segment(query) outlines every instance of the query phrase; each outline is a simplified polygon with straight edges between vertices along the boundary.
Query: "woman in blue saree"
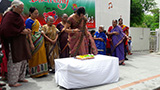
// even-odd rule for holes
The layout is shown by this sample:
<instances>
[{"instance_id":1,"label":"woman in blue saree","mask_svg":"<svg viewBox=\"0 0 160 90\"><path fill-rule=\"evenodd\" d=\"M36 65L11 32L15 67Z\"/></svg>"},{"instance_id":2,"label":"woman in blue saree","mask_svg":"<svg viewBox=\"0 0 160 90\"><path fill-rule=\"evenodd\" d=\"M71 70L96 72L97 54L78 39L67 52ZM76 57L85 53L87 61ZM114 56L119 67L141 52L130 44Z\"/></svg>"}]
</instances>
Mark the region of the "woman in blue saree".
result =
<instances>
[{"instance_id":1,"label":"woman in blue saree","mask_svg":"<svg viewBox=\"0 0 160 90\"><path fill-rule=\"evenodd\" d=\"M94 38L97 49L98 50L98 54L106 55L106 36L104 32L103 33L104 29L104 27L105 26L101 25L100 24L98 32L95 33Z\"/></svg>"}]
</instances>

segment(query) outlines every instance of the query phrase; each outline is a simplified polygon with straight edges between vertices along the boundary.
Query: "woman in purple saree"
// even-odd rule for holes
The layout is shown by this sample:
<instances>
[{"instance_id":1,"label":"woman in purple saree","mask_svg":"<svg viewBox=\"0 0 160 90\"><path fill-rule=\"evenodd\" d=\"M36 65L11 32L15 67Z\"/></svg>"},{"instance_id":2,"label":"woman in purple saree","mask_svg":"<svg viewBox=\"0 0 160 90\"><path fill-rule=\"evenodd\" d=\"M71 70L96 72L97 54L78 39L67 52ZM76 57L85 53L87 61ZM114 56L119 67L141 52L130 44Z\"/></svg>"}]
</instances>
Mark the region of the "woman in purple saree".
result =
<instances>
[{"instance_id":1,"label":"woman in purple saree","mask_svg":"<svg viewBox=\"0 0 160 90\"><path fill-rule=\"evenodd\" d=\"M107 33L111 35L112 42L111 43L111 55L119 58L119 64L121 65L125 65L124 60L125 60L124 53L124 43L123 42L126 36L125 35L122 31L122 30L117 24L117 20L113 20L112 23L113 27L115 27L111 30L112 31Z\"/></svg>"},{"instance_id":2,"label":"woman in purple saree","mask_svg":"<svg viewBox=\"0 0 160 90\"><path fill-rule=\"evenodd\" d=\"M60 52L60 58L64 58L69 57L69 53L68 40L67 42L68 37L68 33L66 33L63 29L66 23L67 23L68 15L67 14L63 14L62 17L62 21L61 22L56 25L58 26L56 26L59 31L60 31L59 36L59 42L61 51Z\"/></svg>"}]
</instances>

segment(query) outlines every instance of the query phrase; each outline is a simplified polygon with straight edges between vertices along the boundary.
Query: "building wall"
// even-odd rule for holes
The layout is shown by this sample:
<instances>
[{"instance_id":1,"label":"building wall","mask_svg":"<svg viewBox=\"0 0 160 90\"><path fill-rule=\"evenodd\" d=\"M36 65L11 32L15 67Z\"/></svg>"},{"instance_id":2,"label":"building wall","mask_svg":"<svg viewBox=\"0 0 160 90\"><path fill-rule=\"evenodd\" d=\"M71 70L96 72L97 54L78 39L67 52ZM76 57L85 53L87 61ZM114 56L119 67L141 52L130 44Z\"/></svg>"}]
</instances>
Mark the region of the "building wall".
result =
<instances>
[{"instance_id":1,"label":"building wall","mask_svg":"<svg viewBox=\"0 0 160 90\"><path fill-rule=\"evenodd\" d=\"M156 4L157 2L157 7L160 8L160 0L155 0Z\"/></svg>"},{"instance_id":2,"label":"building wall","mask_svg":"<svg viewBox=\"0 0 160 90\"><path fill-rule=\"evenodd\" d=\"M149 43L150 33L150 29L148 28L139 28L131 27L130 30L130 34L132 37L132 51L149 51Z\"/></svg>"},{"instance_id":3,"label":"building wall","mask_svg":"<svg viewBox=\"0 0 160 90\"><path fill-rule=\"evenodd\" d=\"M119 19L121 15L122 17L125 25L130 26L130 0L95 0L95 4L96 8L95 6L96 16L96 27L99 27L99 25L103 25L105 26L105 30L108 30L109 26L113 25L112 24L112 20L115 19ZM109 6L111 6L111 5L109 5L110 1L112 4L112 9L111 7L109 10Z\"/></svg>"},{"instance_id":4,"label":"building wall","mask_svg":"<svg viewBox=\"0 0 160 90\"><path fill-rule=\"evenodd\" d=\"M160 16L159 18L159 24L158 37L158 46L159 50L158 51L160 55ZM155 0L157 4L157 7L160 8L160 0ZM159 15L160 15L160 14L159 13Z\"/></svg>"},{"instance_id":5,"label":"building wall","mask_svg":"<svg viewBox=\"0 0 160 90\"><path fill-rule=\"evenodd\" d=\"M132 50L135 51L149 51L149 43L150 33L150 29L146 28L136 28L130 27L130 20L130 8L131 0L95 0L95 4L96 8L95 6L96 14L96 29L97 29L99 25L103 25L105 26L105 30L108 30L109 26L113 25L112 24L112 20L115 19L119 19L120 17L120 15L123 19L123 21L124 25L125 25L129 26L130 28L130 36L132 36ZM108 9L109 5L108 5L110 2L112 2L113 6L113 8Z\"/></svg>"}]
</instances>

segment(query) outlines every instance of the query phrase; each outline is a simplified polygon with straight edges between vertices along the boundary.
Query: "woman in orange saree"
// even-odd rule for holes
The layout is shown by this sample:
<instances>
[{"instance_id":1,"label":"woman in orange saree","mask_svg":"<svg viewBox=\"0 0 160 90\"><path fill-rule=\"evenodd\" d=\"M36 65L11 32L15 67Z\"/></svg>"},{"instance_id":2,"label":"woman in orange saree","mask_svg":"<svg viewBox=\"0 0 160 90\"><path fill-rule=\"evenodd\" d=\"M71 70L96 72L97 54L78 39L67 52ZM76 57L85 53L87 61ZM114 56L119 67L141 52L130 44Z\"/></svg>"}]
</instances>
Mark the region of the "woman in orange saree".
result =
<instances>
[{"instance_id":1,"label":"woman in orange saree","mask_svg":"<svg viewBox=\"0 0 160 90\"><path fill-rule=\"evenodd\" d=\"M30 43L32 51L32 58L28 61L29 65L28 64L29 68L29 73L31 77L39 77L45 75L49 74L48 73L48 66L47 62L46 53L44 42L44 37L41 35L40 28L41 27L39 22L36 18L38 15L38 11L35 7L31 7L30 9L30 13L31 15L26 21L25 23L26 25L27 30L28 28L32 30L31 37L29 41L30 41Z\"/></svg>"}]
</instances>

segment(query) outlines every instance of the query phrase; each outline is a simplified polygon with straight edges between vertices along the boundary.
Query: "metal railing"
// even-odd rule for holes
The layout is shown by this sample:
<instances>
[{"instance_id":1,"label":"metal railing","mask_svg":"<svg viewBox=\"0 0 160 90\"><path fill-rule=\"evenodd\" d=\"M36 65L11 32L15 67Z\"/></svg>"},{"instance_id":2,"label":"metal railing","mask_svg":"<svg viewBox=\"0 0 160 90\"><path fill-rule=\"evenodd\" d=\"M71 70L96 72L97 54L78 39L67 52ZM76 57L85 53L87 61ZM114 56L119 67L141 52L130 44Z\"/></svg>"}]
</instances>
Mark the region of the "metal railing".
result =
<instances>
[{"instance_id":1,"label":"metal railing","mask_svg":"<svg viewBox=\"0 0 160 90\"><path fill-rule=\"evenodd\" d=\"M158 32L156 31L150 31L150 45L149 43L150 47L150 52L157 52L159 48L158 37Z\"/></svg>"}]
</instances>

